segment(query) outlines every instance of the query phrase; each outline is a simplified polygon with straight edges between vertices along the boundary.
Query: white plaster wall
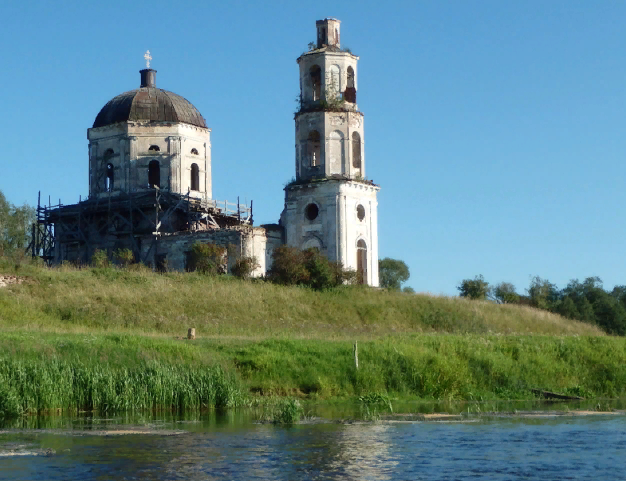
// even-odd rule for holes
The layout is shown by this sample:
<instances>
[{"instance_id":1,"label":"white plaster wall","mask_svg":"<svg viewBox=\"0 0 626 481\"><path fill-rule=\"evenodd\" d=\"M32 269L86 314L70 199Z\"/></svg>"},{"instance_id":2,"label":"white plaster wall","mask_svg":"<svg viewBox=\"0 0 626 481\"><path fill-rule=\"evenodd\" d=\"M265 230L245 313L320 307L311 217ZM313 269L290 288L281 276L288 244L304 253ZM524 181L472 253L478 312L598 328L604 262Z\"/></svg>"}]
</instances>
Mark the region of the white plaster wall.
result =
<instances>
[{"instance_id":1,"label":"white plaster wall","mask_svg":"<svg viewBox=\"0 0 626 481\"><path fill-rule=\"evenodd\" d=\"M341 112L320 111L302 113L297 116L295 121L296 127L296 141L295 145L296 167L296 178L310 178L318 176L327 176L335 174L344 175L351 178L365 177L364 134L364 117L362 113L349 111ZM311 167L310 153L307 148L309 135L314 130L320 133L321 146L320 157L321 165L317 167ZM352 132L358 132L361 142L361 169L354 169L352 161ZM333 146L333 137L339 137L341 143L335 150ZM337 162L333 162L333 157L340 158ZM339 154L333 156L333 151ZM336 131L340 135L333 135Z\"/></svg>"},{"instance_id":2,"label":"white plaster wall","mask_svg":"<svg viewBox=\"0 0 626 481\"><path fill-rule=\"evenodd\" d=\"M115 171L114 194L120 192L135 192L148 189L148 165L151 160L159 160L161 169L161 188L186 195L191 186L191 165L196 162L199 166L200 190L189 192L194 197L212 197L210 130L182 123L126 122L88 130L89 148L90 196L108 195L104 190L104 179L101 175L97 186L95 181L102 166L101 158L109 147L114 151L114 156L110 162L114 165ZM160 152L149 151L150 145L158 145ZM194 147L198 152L197 156L190 153Z\"/></svg>"},{"instance_id":3,"label":"white plaster wall","mask_svg":"<svg viewBox=\"0 0 626 481\"><path fill-rule=\"evenodd\" d=\"M378 287L378 242L377 195L379 187L353 181L327 180L325 181L293 186L286 189L285 209L282 216L287 245L301 248L309 246L314 238L320 241L322 253L332 260L339 260L346 268L357 269L357 241L362 238L367 246L368 253L367 284ZM312 220L306 219L305 210L309 203L315 203L319 210L318 218ZM357 216L357 207L360 203L365 208L365 218L361 222Z\"/></svg>"},{"instance_id":4,"label":"white plaster wall","mask_svg":"<svg viewBox=\"0 0 626 481\"><path fill-rule=\"evenodd\" d=\"M318 51L304 54L298 58L301 91L302 99L305 104L313 102L313 87L310 74L310 69L315 65L319 66L322 72L322 98L325 99L325 92L331 84L331 70L333 65L337 66L340 72L339 87L339 92L344 92L347 84L347 68L352 67L354 74L355 88L358 93L358 79L357 64L359 57L347 52L333 52L326 49L322 49Z\"/></svg>"}]
</instances>

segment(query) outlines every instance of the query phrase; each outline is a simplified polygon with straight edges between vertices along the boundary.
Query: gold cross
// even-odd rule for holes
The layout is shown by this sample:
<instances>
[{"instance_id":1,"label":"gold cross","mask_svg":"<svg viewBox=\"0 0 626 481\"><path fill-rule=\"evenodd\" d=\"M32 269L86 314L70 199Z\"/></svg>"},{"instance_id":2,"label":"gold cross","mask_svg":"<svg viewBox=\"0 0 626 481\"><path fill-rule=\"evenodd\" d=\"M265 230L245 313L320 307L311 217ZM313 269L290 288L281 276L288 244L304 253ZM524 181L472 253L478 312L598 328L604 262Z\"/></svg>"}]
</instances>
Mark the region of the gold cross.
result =
<instances>
[{"instance_id":1,"label":"gold cross","mask_svg":"<svg viewBox=\"0 0 626 481\"><path fill-rule=\"evenodd\" d=\"M152 59L151 55L149 50L147 50L147 51L144 55L145 61L146 59L146 64L147 68L150 68L150 62Z\"/></svg>"}]
</instances>

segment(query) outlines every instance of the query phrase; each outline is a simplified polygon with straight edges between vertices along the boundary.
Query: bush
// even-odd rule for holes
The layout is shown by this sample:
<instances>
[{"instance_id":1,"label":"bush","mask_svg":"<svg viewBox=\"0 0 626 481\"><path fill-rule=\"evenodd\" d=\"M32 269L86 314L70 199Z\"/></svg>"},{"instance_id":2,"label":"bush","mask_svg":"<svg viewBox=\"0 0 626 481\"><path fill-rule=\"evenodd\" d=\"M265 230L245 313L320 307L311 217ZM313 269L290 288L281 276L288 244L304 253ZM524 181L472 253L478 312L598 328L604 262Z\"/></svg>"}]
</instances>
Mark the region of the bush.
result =
<instances>
[{"instance_id":1,"label":"bush","mask_svg":"<svg viewBox=\"0 0 626 481\"><path fill-rule=\"evenodd\" d=\"M96 248L91 258L91 263L93 267L100 268L105 268L109 266L109 260L106 251L97 249Z\"/></svg>"},{"instance_id":2,"label":"bush","mask_svg":"<svg viewBox=\"0 0 626 481\"><path fill-rule=\"evenodd\" d=\"M344 269L341 263L331 261L316 249L312 248L303 251L293 247L281 246L274 249L272 255L273 261L272 266L267 275L268 280L274 283L284 285L303 285L319 290L327 289L347 283L354 283L357 275L354 271Z\"/></svg>"},{"instance_id":3,"label":"bush","mask_svg":"<svg viewBox=\"0 0 626 481\"><path fill-rule=\"evenodd\" d=\"M256 257L252 256L244 256L236 259L235 263L231 269L232 274L237 277L243 279L249 279L256 268L260 267Z\"/></svg>"},{"instance_id":4,"label":"bush","mask_svg":"<svg viewBox=\"0 0 626 481\"><path fill-rule=\"evenodd\" d=\"M116 260L121 266L125 268L134 262L134 255L131 249L126 248L120 249L115 250L113 255Z\"/></svg>"},{"instance_id":5,"label":"bush","mask_svg":"<svg viewBox=\"0 0 626 481\"><path fill-rule=\"evenodd\" d=\"M212 243L203 243L197 242L193 244L190 256L190 261L188 266L189 270L196 271L204 274L213 275L222 274L226 272L226 248L217 245Z\"/></svg>"}]
</instances>

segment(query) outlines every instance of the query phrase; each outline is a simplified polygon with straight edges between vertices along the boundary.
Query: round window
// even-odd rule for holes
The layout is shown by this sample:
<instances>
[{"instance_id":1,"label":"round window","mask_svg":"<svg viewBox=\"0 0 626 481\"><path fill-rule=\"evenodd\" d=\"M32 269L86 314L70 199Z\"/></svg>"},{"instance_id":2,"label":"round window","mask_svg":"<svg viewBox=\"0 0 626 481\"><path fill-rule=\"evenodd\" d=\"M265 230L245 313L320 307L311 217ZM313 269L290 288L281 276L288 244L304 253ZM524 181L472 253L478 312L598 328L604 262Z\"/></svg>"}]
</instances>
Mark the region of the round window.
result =
<instances>
[{"instance_id":1,"label":"round window","mask_svg":"<svg viewBox=\"0 0 626 481\"><path fill-rule=\"evenodd\" d=\"M317 205L313 203L306 205L305 212L306 218L311 221L317 218L319 213L319 209Z\"/></svg>"},{"instance_id":2,"label":"round window","mask_svg":"<svg viewBox=\"0 0 626 481\"><path fill-rule=\"evenodd\" d=\"M365 210L363 206L359 204L357 207L357 216L359 220L359 221L363 221L365 217Z\"/></svg>"}]
</instances>

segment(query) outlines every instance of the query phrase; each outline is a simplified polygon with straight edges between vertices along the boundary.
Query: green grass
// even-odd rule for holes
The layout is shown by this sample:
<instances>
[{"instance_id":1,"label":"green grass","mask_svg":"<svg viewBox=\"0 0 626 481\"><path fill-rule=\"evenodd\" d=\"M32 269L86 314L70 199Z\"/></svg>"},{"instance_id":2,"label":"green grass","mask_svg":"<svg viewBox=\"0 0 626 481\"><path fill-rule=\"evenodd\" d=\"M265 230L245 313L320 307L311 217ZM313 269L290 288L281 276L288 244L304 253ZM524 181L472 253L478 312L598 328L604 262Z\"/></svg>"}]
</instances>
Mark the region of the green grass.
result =
<instances>
[{"instance_id":1,"label":"green grass","mask_svg":"<svg viewBox=\"0 0 626 481\"><path fill-rule=\"evenodd\" d=\"M626 342L621 338L608 337L417 334L359 342L359 370L355 369L351 342L313 339L268 339L264 340L214 339L181 340L137 335L9 332L0 334L0 403L17 404L10 412L64 409L94 409L114 411L149 409L199 409L205 407L247 405L255 396L319 399L402 399L465 400L530 399L534 388L580 395L590 398L626 396Z\"/></svg>"},{"instance_id":2,"label":"green grass","mask_svg":"<svg viewBox=\"0 0 626 481\"><path fill-rule=\"evenodd\" d=\"M84 269L65 268L51 269L23 265L17 273L28 278L26 283L0 289L0 329L30 329L61 332L83 332L120 331L148 334L185 334L188 327L195 327L199 336L273 337L335 339L367 339L394 334L427 332L577 335L601 335L601 331L595 326L566 319L548 312L521 306L501 306L486 302L471 301L454 297L416 295L357 287L348 287L319 293L306 288L278 286L259 281L242 281L229 277L211 277L186 273L155 274L146 269L130 270L88 268ZM0 260L0 273L14 273L13 265Z\"/></svg>"},{"instance_id":3,"label":"green grass","mask_svg":"<svg viewBox=\"0 0 626 481\"><path fill-rule=\"evenodd\" d=\"M92 409L104 411L127 411L151 409L183 410L248 405L258 398L363 399L481 400L534 398L529 389L536 388L593 398L626 396L626 339L606 336L595 327L529 308L426 295L413 295L361 288L347 288L324 292L191 274L154 274L148 270L84 269L47 269L24 264L17 271L27 282L0 289L0 413L0 417L31 412ZM275 404L270 418L286 422L296 414L295 404ZM354 367L353 342L359 340L359 370ZM0 259L0 273L15 273L14 266ZM184 340L188 327L195 327L198 340Z\"/></svg>"}]
</instances>

